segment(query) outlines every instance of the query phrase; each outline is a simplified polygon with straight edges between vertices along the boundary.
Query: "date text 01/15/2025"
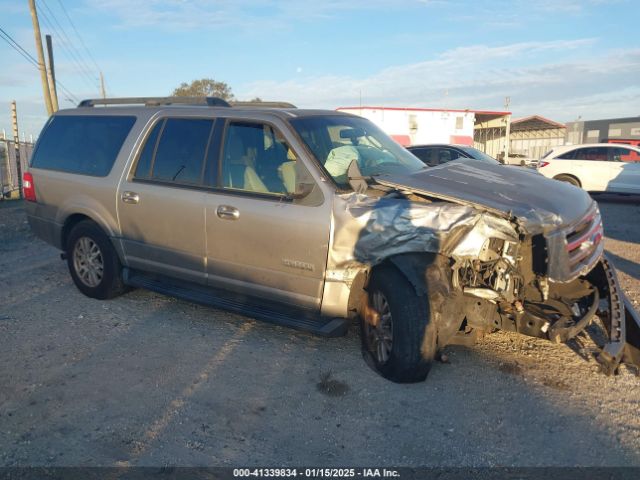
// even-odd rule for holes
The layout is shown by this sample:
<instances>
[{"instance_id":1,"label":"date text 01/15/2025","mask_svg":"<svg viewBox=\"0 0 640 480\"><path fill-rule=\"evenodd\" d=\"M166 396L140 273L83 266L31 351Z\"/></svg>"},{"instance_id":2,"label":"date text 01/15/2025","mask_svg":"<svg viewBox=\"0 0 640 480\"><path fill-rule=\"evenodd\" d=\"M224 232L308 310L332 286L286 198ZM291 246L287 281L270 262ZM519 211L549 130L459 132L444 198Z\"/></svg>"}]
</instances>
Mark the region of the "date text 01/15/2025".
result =
<instances>
[{"instance_id":1,"label":"date text 01/15/2025","mask_svg":"<svg viewBox=\"0 0 640 480\"><path fill-rule=\"evenodd\" d=\"M322 478L355 478L359 477L368 478L397 478L401 475L395 470L383 468L361 468L357 469L351 468L307 468L303 469L289 468L261 468L245 469L240 468L232 470L234 478L271 478L278 477L285 478L289 477Z\"/></svg>"}]
</instances>

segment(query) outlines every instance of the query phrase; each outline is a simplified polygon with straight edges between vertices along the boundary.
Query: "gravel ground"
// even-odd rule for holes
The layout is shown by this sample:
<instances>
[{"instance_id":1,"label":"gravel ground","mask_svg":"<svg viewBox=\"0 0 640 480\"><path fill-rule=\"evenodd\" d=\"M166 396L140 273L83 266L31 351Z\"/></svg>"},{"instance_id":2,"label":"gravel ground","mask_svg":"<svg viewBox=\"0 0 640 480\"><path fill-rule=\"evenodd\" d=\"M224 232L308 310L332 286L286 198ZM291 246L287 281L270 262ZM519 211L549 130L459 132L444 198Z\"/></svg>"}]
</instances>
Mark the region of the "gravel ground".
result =
<instances>
[{"instance_id":1,"label":"gravel ground","mask_svg":"<svg viewBox=\"0 0 640 480\"><path fill-rule=\"evenodd\" d=\"M640 379L626 367L615 377L600 375L590 354L594 346L584 337L572 348L508 333L492 334L475 347L447 347L450 363L437 363L425 383L401 386L384 380L368 368L361 357L357 329L341 339L323 339L140 290L110 301L89 300L76 290L56 250L31 236L20 202L0 202L0 466L128 466L188 465L323 466L371 465L394 466L640 466ZM640 206L638 200L599 198L607 235L606 246L617 266L625 290L636 305L640 299Z\"/></svg>"}]
</instances>

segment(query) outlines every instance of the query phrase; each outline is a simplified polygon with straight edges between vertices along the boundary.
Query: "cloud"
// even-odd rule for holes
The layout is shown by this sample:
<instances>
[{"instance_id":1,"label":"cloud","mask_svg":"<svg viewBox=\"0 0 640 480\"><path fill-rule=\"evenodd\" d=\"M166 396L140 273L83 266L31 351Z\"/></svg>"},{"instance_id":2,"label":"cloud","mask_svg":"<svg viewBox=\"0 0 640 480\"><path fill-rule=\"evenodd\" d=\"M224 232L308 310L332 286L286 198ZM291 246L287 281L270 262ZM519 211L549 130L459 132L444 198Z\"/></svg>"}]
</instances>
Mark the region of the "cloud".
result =
<instances>
[{"instance_id":1,"label":"cloud","mask_svg":"<svg viewBox=\"0 0 640 480\"><path fill-rule=\"evenodd\" d=\"M283 0L276 2L265 0L147 0L143 1L119 0L87 0L88 9L96 9L114 16L120 21L119 26L123 28L146 27L152 26L168 30L177 30L199 28L238 28L248 29L256 27L262 29L287 27L291 21L310 22L318 19L334 17L348 11L400 10L412 7L417 8L448 3L442 0L351 0L347 2L340 0L327 0L316 2L302 2L298 0Z\"/></svg>"},{"instance_id":2,"label":"cloud","mask_svg":"<svg viewBox=\"0 0 640 480\"><path fill-rule=\"evenodd\" d=\"M567 14L574 13L574 14L583 12L588 8L603 5L610 5L623 3L627 3L629 0L564 0L560 1L556 0L537 0L534 2L530 2L529 0L525 0L528 4L530 6L537 10L553 13L562 13Z\"/></svg>"},{"instance_id":3,"label":"cloud","mask_svg":"<svg viewBox=\"0 0 640 480\"><path fill-rule=\"evenodd\" d=\"M578 114L584 117L604 116L637 115L631 104L615 101L617 92L623 91L630 100L640 91L636 81L640 72L640 49L613 50L596 55L589 49L590 56L580 59L573 59L574 55L565 60L534 62L530 59L556 51L565 53L569 50L578 50L595 42L592 38L568 41L525 42L495 47L478 45L448 50L432 60L390 67L366 77L327 75L317 77L301 76L285 82L257 81L236 89L238 96L291 101L299 106L332 108L357 105L362 94L363 104L376 105L418 107L489 109L502 109L505 96L511 96L511 107L517 116L533 114L558 115L558 120L567 120ZM600 103L606 99L611 103Z\"/></svg>"}]
</instances>

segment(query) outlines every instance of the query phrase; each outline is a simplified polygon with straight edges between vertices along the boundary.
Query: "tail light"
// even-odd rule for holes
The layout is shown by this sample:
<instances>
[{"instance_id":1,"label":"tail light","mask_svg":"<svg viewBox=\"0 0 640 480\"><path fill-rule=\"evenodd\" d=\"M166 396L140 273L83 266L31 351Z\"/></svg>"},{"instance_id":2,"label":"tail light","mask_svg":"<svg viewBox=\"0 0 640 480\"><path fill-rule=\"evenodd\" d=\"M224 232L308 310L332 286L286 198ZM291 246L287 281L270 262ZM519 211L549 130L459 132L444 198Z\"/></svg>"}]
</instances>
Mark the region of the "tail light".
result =
<instances>
[{"instance_id":1,"label":"tail light","mask_svg":"<svg viewBox=\"0 0 640 480\"><path fill-rule=\"evenodd\" d=\"M549 162L541 161L539 161L538 166L538 168L541 168L546 166L549 165Z\"/></svg>"},{"instance_id":2,"label":"tail light","mask_svg":"<svg viewBox=\"0 0 640 480\"><path fill-rule=\"evenodd\" d=\"M32 174L30 172L26 172L23 176L23 195L25 200L33 202L36 202L36 196L35 187Z\"/></svg>"}]
</instances>

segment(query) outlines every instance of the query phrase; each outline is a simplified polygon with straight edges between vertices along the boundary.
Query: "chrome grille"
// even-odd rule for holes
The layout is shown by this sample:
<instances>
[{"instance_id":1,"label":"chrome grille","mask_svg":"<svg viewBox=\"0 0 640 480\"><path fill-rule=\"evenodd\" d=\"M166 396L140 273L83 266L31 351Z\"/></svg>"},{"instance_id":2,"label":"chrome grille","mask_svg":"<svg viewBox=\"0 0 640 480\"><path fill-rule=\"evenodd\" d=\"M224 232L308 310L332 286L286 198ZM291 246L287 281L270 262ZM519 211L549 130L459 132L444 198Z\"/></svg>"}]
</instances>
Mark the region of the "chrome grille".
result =
<instances>
[{"instance_id":1,"label":"chrome grille","mask_svg":"<svg viewBox=\"0 0 640 480\"><path fill-rule=\"evenodd\" d=\"M572 275L580 273L585 267L592 265L602 252L603 229L601 216L598 210L594 209L569 232L566 236L566 249L568 256L569 267Z\"/></svg>"}]
</instances>

